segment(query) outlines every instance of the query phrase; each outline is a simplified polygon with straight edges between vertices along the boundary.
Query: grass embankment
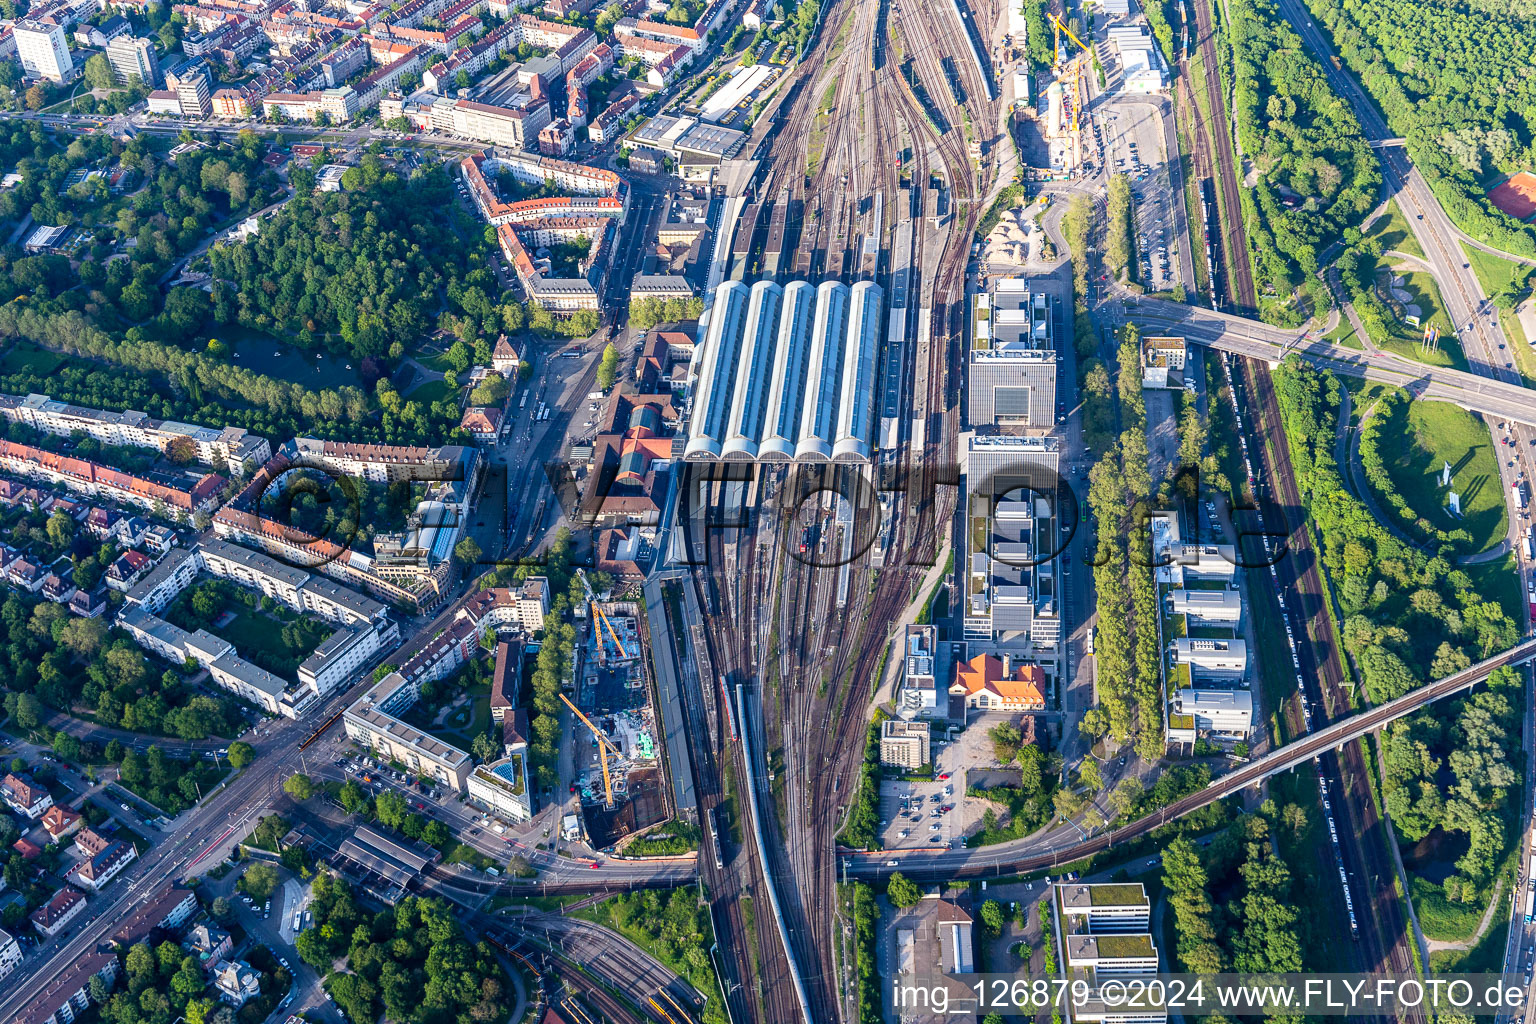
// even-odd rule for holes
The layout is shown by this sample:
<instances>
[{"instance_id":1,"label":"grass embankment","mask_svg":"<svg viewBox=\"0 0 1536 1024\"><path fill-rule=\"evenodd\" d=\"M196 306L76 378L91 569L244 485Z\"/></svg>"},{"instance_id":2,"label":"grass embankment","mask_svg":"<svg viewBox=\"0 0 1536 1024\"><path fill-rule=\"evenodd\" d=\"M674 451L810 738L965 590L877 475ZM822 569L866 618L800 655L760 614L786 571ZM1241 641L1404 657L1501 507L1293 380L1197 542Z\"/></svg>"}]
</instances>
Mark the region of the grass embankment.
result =
<instances>
[{"instance_id":1,"label":"grass embankment","mask_svg":"<svg viewBox=\"0 0 1536 1024\"><path fill-rule=\"evenodd\" d=\"M1382 418L1379 446L1393 489L1417 515L1442 531L1466 530L1470 537L1469 551L1484 551L1504 539L1508 528L1506 504L1497 464L1498 455L1486 425L1478 416L1450 403L1415 401L1397 404ZM1452 517L1440 479L1445 463L1452 467L1452 487L1460 496L1463 518Z\"/></svg>"},{"instance_id":2,"label":"grass embankment","mask_svg":"<svg viewBox=\"0 0 1536 1024\"><path fill-rule=\"evenodd\" d=\"M1378 241L1384 250L1393 250L1422 258L1426 255L1412 233L1411 227L1394 201L1389 201L1385 213L1374 222L1369 230L1364 233L1364 238Z\"/></svg>"}]
</instances>

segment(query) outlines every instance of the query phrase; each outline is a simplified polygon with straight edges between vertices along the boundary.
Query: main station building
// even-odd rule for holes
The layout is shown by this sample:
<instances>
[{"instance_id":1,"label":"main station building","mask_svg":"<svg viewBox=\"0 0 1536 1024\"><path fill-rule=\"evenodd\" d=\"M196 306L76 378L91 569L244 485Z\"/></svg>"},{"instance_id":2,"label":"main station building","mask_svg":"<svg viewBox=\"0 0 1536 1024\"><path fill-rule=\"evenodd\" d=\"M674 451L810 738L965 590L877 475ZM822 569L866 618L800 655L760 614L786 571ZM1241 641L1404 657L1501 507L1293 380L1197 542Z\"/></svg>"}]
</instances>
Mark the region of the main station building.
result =
<instances>
[{"instance_id":1,"label":"main station building","mask_svg":"<svg viewBox=\"0 0 1536 1024\"><path fill-rule=\"evenodd\" d=\"M764 280L750 287L732 280L717 288L706 337L694 355L695 390L685 458L698 461L827 462L868 462L872 455L879 334L884 300L883 288L867 280L850 286L830 280L817 287L801 280L782 285Z\"/></svg>"}]
</instances>

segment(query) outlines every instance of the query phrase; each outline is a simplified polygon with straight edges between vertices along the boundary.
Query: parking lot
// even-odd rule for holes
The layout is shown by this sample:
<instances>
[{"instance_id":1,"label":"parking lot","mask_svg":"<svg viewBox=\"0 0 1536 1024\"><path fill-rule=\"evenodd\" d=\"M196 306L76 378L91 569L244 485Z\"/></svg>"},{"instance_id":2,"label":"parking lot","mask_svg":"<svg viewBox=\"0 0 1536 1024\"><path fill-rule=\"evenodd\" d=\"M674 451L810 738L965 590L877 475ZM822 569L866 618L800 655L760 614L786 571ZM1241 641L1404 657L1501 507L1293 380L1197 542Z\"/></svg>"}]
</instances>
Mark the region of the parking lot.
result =
<instances>
[{"instance_id":1,"label":"parking lot","mask_svg":"<svg viewBox=\"0 0 1536 1024\"><path fill-rule=\"evenodd\" d=\"M886 849L942 848L947 845L955 845L963 834L954 793L956 779L946 778L928 782L888 781L882 785L881 798L882 842Z\"/></svg>"},{"instance_id":2,"label":"parking lot","mask_svg":"<svg viewBox=\"0 0 1536 1024\"><path fill-rule=\"evenodd\" d=\"M929 780L886 779L881 786L880 812L882 844L885 849L938 849L961 846L964 836L978 828L986 811L999 807L987 800L965 797L968 781L976 772L986 773L998 770L989 730L1005 722L1019 725L1024 715L995 712L977 715L973 712L967 727L945 743L943 731L936 727L931 750L936 778Z\"/></svg>"},{"instance_id":3,"label":"parking lot","mask_svg":"<svg viewBox=\"0 0 1536 1024\"><path fill-rule=\"evenodd\" d=\"M1179 279L1172 204L1183 200L1171 190L1161 121L1154 106L1142 101L1111 101L1094 129L1102 134L1105 157L1110 173L1125 173L1131 181L1136 225L1136 278L1151 291L1169 291Z\"/></svg>"}]
</instances>

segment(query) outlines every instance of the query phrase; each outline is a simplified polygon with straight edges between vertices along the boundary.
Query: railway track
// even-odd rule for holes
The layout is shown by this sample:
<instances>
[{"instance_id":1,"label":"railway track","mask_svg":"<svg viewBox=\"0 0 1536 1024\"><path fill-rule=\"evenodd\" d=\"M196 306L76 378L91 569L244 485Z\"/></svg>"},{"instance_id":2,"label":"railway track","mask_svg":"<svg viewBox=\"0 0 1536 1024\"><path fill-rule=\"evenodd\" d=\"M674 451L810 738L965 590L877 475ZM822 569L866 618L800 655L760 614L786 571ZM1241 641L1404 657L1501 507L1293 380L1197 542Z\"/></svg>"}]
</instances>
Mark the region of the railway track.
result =
<instances>
[{"instance_id":1,"label":"railway track","mask_svg":"<svg viewBox=\"0 0 1536 1024\"><path fill-rule=\"evenodd\" d=\"M1288 606L1299 612L1311 642L1299 647L1313 663L1302 671L1313 680L1319 702L1315 706L1326 724L1348 713L1351 705L1344 688L1341 648L1326 607L1329 599L1309 537L1303 504L1285 446L1278 441L1285 436L1267 365L1242 359L1241 370L1259 427L1259 437L1277 441L1259 445L1269 487L1285 516L1290 554L1278 567ZM1337 800L1348 841L1341 844L1347 872L1363 887L1369 911L1360 930L1359 952L1366 970L1411 973L1415 970L1411 936L1395 886L1396 874L1386 849L1387 836L1369 792L1370 778L1361 744L1351 743L1321 758L1320 765ZM1245 236L1235 160L1217 58L1209 0L1193 0L1196 40L1212 116L1201 121L1197 103L1191 99L1186 108L1198 112L1194 142L1197 172L1209 171L1223 199L1223 278L1233 310L1255 315L1259 305Z\"/></svg>"}]
</instances>

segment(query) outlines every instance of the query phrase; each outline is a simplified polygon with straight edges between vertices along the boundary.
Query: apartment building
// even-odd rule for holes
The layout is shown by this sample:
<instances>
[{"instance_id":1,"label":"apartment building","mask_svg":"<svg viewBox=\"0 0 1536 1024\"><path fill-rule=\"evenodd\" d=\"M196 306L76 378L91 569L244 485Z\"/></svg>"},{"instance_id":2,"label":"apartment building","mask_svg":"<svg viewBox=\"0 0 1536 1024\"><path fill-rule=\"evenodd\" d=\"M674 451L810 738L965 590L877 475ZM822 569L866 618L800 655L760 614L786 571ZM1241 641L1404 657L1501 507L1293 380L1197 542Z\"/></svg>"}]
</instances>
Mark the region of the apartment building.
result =
<instances>
[{"instance_id":1,"label":"apartment building","mask_svg":"<svg viewBox=\"0 0 1536 1024\"><path fill-rule=\"evenodd\" d=\"M15 23L11 28L18 58L25 72L37 78L46 78L61 84L71 75L74 66L63 26L53 22L34 19L25 19Z\"/></svg>"},{"instance_id":2,"label":"apartment building","mask_svg":"<svg viewBox=\"0 0 1536 1024\"><path fill-rule=\"evenodd\" d=\"M175 596L194 582L204 565L197 550L173 548L125 594L125 606L138 607L156 616L168 606Z\"/></svg>"},{"instance_id":3,"label":"apartment building","mask_svg":"<svg viewBox=\"0 0 1536 1024\"><path fill-rule=\"evenodd\" d=\"M16 938L8 931L0 928L0 981L4 980L20 964L22 957L22 951Z\"/></svg>"},{"instance_id":4,"label":"apartment building","mask_svg":"<svg viewBox=\"0 0 1536 1024\"><path fill-rule=\"evenodd\" d=\"M419 687L398 673L391 673L345 710L343 721L348 738L370 747L381 760L398 761L413 773L433 779L459 792L465 791L472 765L469 754L405 722L399 716L407 712L419 700Z\"/></svg>"},{"instance_id":5,"label":"apartment building","mask_svg":"<svg viewBox=\"0 0 1536 1024\"><path fill-rule=\"evenodd\" d=\"M0 415L13 422L21 422L45 432L67 437L78 431L105 444L166 450L177 438L186 438L196 445L198 461L211 466L219 462L240 467L249 459L261 464L271 457L271 447L267 440L240 427L213 428L154 418L135 410L116 412L79 406L36 393L23 396L0 394ZM178 80L178 88L182 81L198 76L186 75Z\"/></svg>"},{"instance_id":6,"label":"apartment building","mask_svg":"<svg viewBox=\"0 0 1536 1024\"><path fill-rule=\"evenodd\" d=\"M137 858L137 852L133 846L126 842L102 836L88 827L76 834L74 844L83 858L70 873L71 881L93 892L98 892Z\"/></svg>"},{"instance_id":7,"label":"apartment building","mask_svg":"<svg viewBox=\"0 0 1536 1024\"><path fill-rule=\"evenodd\" d=\"M132 504L151 509L162 506L169 512L186 514L210 508L216 503L226 481L224 477L210 473L201 478L192 488L185 490L138 477L89 460L71 457L6 440L0 442L0 469L21 476L44 479L82 493L100 495L120 504Z\"/></svg>"},{"instance_id":8,"label":"apartment building","mask_svg":"<svg viewBox=\"0 0 1536 1024\"><path fill-rule=\"evenodd\" d=\"M488 627L499 630L503 628L516 628L530 634L542 628L550 607L550 591L547 577L528 577L518 588L491 588L480 592L466 601L456 616L474 623L482 629Z\"/></svg>"},{"instance_id":9,"label":"apartment building","mask_svg":"<svg viewBox=\"0 0 1536 1024\"><path fill-rule=\"evenodd\" d=\"M15 1020L29 1024L71 1024L91 1006L90 979L99 975L110 988L117 975L117 958L114 953L90 952L69 964L59 976L35 992L17 1012ZM80 897L80 908L84 908L84 897Z\"/></svg>"},{"instance_id":10,"label":"apartment building","mask_svg":"<svg viewBox=\"0 0 1536 1024\"><path fill-rule=\"evenodd\" d=\"M318 705L318 695L308 687L293 685L242 658L228 642L202 629L190 633L140 607L125 606L117 615L117 624L128 632L140 646L174 662L181 662L190 658L208 670L216 684L255 704L268 713L298 719Z\"/></svg>"},{"instance_id":11,"label":"apartment building","mask_svg":"<svg viewBox=\"0 0 1536 1024\"><path fill-rule=\"evenodd\" d=\"M35 929L42 935L48 938L52 938L64 929L84 911L87 903L85 895L78 890L65 885L48 902L33 912L30 919Z\"/></svg>"},{"instance_id":12,"label":"apartment building","mask_svg":"<svg viewBox=\"0 0 1536 1024\"><path fill-rule=\"evenodd\" d=\"M12 773L6 775L0 782L0 797L10 809L31 822L37 822L54 804L53 799L46 788L32 780Z\"/></svg>"}]
</instances>

